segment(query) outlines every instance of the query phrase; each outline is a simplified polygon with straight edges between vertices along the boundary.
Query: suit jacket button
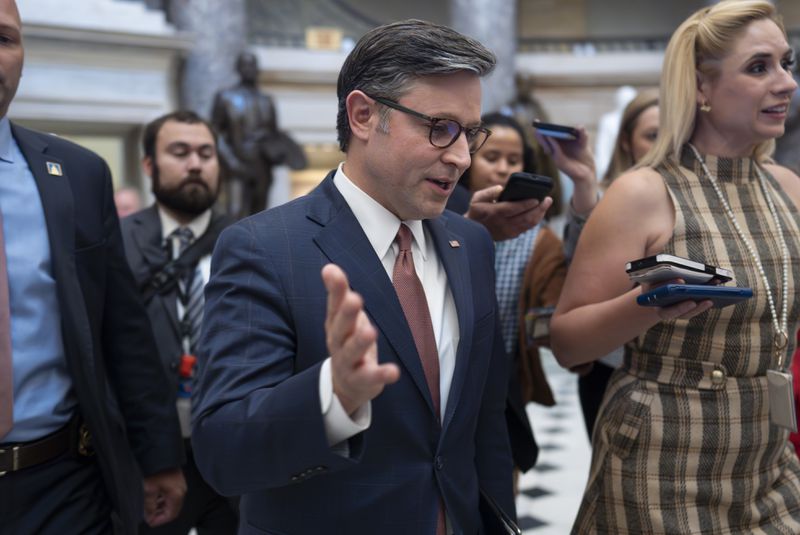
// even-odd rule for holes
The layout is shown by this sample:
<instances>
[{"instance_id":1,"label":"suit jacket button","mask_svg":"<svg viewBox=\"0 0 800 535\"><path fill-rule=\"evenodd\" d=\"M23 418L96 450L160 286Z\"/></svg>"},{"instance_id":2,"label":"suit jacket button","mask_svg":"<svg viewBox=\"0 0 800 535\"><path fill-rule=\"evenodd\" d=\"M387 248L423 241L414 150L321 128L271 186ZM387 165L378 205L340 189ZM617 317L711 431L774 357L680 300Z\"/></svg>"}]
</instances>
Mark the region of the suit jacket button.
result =
<instances>
[{"instance_id":1,"label":"suit jacket button","mask_svg":"<svg viewBox=\"0 0 800 535\"><path fill-rule=\"evenodd\" d=\"M443 458L441 456L437 456L434 461L434 465L437 470L442 470L444 466Z\"/></svg>"}]
</instances>

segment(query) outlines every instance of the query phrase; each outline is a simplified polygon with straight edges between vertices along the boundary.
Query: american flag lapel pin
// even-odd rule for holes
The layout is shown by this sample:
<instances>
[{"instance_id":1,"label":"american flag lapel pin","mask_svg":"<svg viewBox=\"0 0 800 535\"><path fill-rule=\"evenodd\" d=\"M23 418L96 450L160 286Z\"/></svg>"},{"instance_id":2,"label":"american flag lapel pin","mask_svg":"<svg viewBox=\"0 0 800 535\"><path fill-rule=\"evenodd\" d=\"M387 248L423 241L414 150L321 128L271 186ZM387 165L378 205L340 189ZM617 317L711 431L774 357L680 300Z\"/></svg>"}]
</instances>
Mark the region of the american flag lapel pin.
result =
<instances>
[{"instance_id":1,"label":"american flag lapel pin","mask_svg":"<svg viewBox=\"0 0 800 535\"><path fill-rule=\"evenodd\" d=\"M449 243L450 247L453 248L459 248L460 246L460 244L458 240L450 240Z\"/></svg>"},{"instance_id":2,"label":"american flag lapel pin","mask_svg":"<svg viewBox=\"0 0 800 535\"><path fill-rule=\"evenodd\" d=\"M46 162L47 170L48 174L55 176L63 176L61 165L58 163L48 161Z\"/></svg>"}]
</instances>

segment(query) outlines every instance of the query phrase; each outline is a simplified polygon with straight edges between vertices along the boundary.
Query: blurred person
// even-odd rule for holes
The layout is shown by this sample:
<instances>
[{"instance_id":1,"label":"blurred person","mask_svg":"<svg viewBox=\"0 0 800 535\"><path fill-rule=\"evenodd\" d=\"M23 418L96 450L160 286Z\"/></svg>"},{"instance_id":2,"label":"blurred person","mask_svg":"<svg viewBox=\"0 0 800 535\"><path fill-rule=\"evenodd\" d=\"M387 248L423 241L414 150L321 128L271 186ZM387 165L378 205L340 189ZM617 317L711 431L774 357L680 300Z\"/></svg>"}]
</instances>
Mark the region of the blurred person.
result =
<instances>
[{"instance_id":1,"label":"blurred person","mask_svg":"<svg viewBox=\"0 0 800 535\"><path fill-rule=\"evenodd\" d=\"M724 1L693 13L673 34L665 54L660 101L660 131L655 145L644 157L639 168L616 179L592 213L581 236L551 327L551 344L562 366L571 367L588 363L625 343L625 363L612 375L595 427L591 473L573 533L800 533L800 462L788 442L791 402L774 395L791 389L791 376L785 373L800 309L794 282L800 273L797 204L800 199L800 179L788 169L769 163L775 138L783 134L788 101L797 86L791 75L793 54L773 4L765 1ZM668 307L639 307L635 298L653 285L633 286L624 271L625 262L661 253L673 254L732 269L737 285L754 288L753 298L733 306L713 309L711 301L684 301Z\"/></svg>"},{"instance_id":2,"label":"blurred person","mask_svg":"<svg viewBox=\"0 0 800 535\"><path fill-rule=\"evenodd\" d=\"M125 260L108 165L95 154L61 138L32 131L11 123L6 114L20 81L24 55L21 23L15 2L0 0L0 118L0 204L2 227L0 246L0 497L0 530L6 533L33 534L91 533L135 533L142 516L152 526L170 521L179 511L186 486L180 468L183 456L173 394L158 359L150 327Z\"/></svg>"},{"instance_id":3,"label":"blurred person","mask_svg":"<svg viewBox=\"0 0 800 535\"><path fill-rule=\"evenodd\" d=\"M515 466L524 472L534 466L538 453L538 449L525 408L527 401L533 401L549 407L556 403L542 368L538 349L540 340L534 341L533 325L546 308L555 306L566 274L566 266L560 239L547 227L538 222L517 237L495 242L495 268L499 315L506 351L513 359L506 416ZM472 158L472 164L462 176L459 183L473 191L488 189L502 190L513 172L535 172L533 150L525 141L525 133L521 125L513 118L499 113L490 113L482 117L482 124L493 133Z\"/></svg>"},{"instance_id":4,"label":"blurred person","mask_svg":"<svg viewBox=\"0 0 800 535\"><path fill-rule=\"evenodd\" d=\"M197 340L202 326L203 288L209 277L211 252L220 232L228 223L228 217L212 210L220 189L220 173L216 149L216 135L209 124L192 111L176 111L153 120L144 128L142 165L146 174L151 177L155 204L123 220L121 226L126 256L145 303L164 368L171 380L171 391L178 393L177 405L187 456L183 471L188 486L181 514L173 521L157 528L141 527L140 533L185 535L194 527L199 535L228 534L237 532L237 515L226 498L219 495L205 482L197 470L190 442L190 398Z\"/></svg>"},{"instance_id":5,"label":"blurred person","mask_svg":"<svg viewBox=\"0 0 800 535\"><path fill-rule=\"evenodd\" d=\"M124 187L115 191L114 196L114 201L116 208L118 217L121 219L131 214L140 210L142 206L141 196L136 188L129 187Z\"/></svg>"},{"instance_id":6,"label":"blurred person","mask_svg":"<svg viewBox=\"0 0 800 535\"><path fill-rule=\"evenodd\" d=\"M242 494L241 521L251 532L425 534L478 533L493 516L479 513L482 494L513 520L512 464L504 413L510 367L497 323L492 242L484 227L443 209L457 181L489 134L480 124L481 77L493 69L495 56L479 43L444 26L409 19L367 31L346 59L339 74L337 132L346 160L307 196L237 222L223 232L213 254L193 409L193 440L198 465L209 482L222 494Z\"/></svg>"},{"instance_id":7,"label":"blurred person","mask_svg":"<svg viewBox=\"0 0 800 535\"><path fill-rule=\"evenodd\" d=\"M565 247L568 258L572 257L585 222L603 192L619 176L639 162L652 147L658 134L659 121L658 94L657 90L646 90L638 93L623 110L622 119L607 170L598 188L592 165L588 163L592 157L585 142L586 134L582 129L578 140L559 140L539 135L542 145L558 165L575 183L575 194L565 227L566 241ZM578 390L587 433L591 437L599 408L608 382L613 371L622 364L624 348L621 346L582 370L578 380ZM582 210L579 214L572 207L579 202Z\"/></svg>"}]
</instances>

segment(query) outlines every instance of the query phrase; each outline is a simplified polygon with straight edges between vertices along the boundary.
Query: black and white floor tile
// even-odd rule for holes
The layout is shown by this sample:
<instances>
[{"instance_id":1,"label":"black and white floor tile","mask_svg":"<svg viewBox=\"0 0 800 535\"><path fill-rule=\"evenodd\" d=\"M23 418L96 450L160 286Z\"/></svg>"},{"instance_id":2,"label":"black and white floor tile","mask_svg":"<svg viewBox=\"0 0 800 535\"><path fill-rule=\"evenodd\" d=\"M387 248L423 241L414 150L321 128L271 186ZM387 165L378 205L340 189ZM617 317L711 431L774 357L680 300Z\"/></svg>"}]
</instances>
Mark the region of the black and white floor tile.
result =
<instances>
[{"instance_id":1,"label":"black and white floor tile","mask_svg":"<svg viewBox=\"0 0 800 535\"><path fill-rule=\"evenodd\" d=\"M590 444L584 425L577 390L577 377L560 367L550 352L542 351L543 365L556 399L556 405L550 408L532 404L528 404L528 412L540 450L538 461L534 468L520 477L519 485L520 491L516 501L519 524L525 535L565 535L569 533L579 506L588 474L590 461Z\"/></svg>"}]
</instances>

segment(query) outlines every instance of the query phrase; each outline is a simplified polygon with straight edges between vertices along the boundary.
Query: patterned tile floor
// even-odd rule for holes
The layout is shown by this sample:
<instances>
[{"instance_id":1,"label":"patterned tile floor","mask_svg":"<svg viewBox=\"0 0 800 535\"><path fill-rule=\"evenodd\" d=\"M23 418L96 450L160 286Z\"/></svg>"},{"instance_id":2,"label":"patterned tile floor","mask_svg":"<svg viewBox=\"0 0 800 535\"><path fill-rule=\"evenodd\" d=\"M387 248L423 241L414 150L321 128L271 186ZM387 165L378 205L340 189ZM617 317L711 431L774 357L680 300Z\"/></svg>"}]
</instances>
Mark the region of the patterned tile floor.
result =
<instances>
[{"instance_id":1,"label":"patterned tile floor","mask_svg":"<svg viewBox=\"0 0 800 535\"><path fill-rule=\"evenodd\" d=\"M540 451L536 466L520 478L520 493L516 501L519 523L525 535L568 535L579 506L588 474L590 459L590 444L584 426L577 390L577 377L560 367L550 352L542 351L543 365L556 399L556 406L548 408L533 404L528 404L528 414L531 419Z\"/></svg>"}]
</instances>

